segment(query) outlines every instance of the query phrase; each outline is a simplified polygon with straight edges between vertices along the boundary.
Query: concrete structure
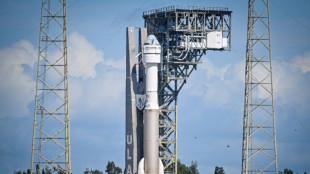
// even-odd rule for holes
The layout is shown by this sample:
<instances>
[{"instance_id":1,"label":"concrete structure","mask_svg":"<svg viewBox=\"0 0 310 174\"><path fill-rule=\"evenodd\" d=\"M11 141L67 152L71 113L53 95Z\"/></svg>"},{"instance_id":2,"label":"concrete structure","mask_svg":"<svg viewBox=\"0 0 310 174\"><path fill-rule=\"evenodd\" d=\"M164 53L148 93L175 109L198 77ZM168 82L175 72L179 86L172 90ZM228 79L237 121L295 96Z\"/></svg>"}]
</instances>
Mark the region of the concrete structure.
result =
<instances>
[{"instance_id":1,"label":"concrete structure","mask_svg":"<svg viewBox=\"0 0 310 174\"><path fill-rule=\"evenodd\" d=\"M142 60L142 46L146 39L147 35L145 28L140 28L128 27L126 30L126 39L127 37L126 50L127 54L126 61L126 133L125 137L126 141L125 156L125 174L137 174L139 161L143 158L143 111L145 98L142 96L145 96L145 79L144 66ZM139 40L136 44L135 39L135 31L138 30ZM140 45L137 49L136 45Z\"/></svg>"}]
</instances>

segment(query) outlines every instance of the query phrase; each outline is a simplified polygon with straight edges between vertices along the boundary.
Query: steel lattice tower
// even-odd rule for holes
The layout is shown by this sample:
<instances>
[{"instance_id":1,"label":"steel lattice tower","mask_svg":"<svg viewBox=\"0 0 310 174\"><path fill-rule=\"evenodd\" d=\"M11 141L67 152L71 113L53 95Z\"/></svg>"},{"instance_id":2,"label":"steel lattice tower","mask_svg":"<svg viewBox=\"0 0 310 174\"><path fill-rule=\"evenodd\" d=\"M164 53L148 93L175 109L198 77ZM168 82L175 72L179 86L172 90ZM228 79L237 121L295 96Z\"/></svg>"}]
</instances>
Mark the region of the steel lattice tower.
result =
<instances>
[{"instance_id":1,"label":"steel lattice tower","mask_svg":"<svg viewBox=\"0 0 310 174\"><path fill-rule=\"evenodd\" d=\"M31 173L39 173L44 169L48 168L52 170L67 174L71 174L70 145L70 125L68 103L68 86L67 53L67 29L66 6L66 0L59 0L55 1L51 0L42 0L39 44L36 87L34 121L32 146L31 165Z\"/></svg>"},{"instance_id":2,"label":"steel lattice tower","mask_svg":"<svg viewBox=\"0 0 310 174\"><path fill-rule=\"evenodd\" d=\"M170 6L159 9L144 12L143 17L145 20L145 25L148 34L152 34L156 36L162 47L163 60L159 74L159 88L158 86L159 95L160 112L159 131L160 136L159 143L159 155L164 165L165 173L170 174L177 174L177 141L178 95L181 90L187 81L192 72L197 69L197 65L201 63L201 58L205 55L207 50L221 51L226 50L230 50L231 32L231 12L228 8L208 7L194 7ZM217 32L217 36L225 38L227 45L218 47L212 45L212 34Z\"/></svg>"},{"instance_id":3,"label":"steel lattice tower","mask_svg":"<svg viewBox=\"0 0 310 174\"><path fill-rule=\"evenodd\" d=\"M275 121L272 76L271 48L270 35L269 6L269 0L249 0L248 9L247 41L246 54L245 83L244 115L243 126L242 164L242 174L255 173L278 173L276 140Z\"/></svg>"}]
</instances>

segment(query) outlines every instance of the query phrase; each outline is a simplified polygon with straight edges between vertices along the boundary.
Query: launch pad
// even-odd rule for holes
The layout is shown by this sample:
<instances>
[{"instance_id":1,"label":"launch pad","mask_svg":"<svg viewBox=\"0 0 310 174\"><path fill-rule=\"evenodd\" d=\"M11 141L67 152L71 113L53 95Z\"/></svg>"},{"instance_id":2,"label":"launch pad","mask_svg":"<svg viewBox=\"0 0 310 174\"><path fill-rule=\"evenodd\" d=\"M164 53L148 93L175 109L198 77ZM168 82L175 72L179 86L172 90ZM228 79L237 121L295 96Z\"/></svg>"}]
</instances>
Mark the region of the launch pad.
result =
<instances>
[{"instance_id":1,"label":"launch pad","mask_svg":"<svg viewBox=\"0 0 310 174\"><path fill-rule=\"evenodd\" d=\"M177 111L178 95L184 85L191 74L201 62L202 55L205 55L207 50L222 51L226 51L231 49L231 12L228 8L210 7L194 7L171 6L143 12L143 17L145 21L145 28L139 28L139 37L138 48L136 48L134 32L135 28L131 27L127 27L127 41L126 48L127 52L126 67L126 149L126 165L125 174L137 173L137 167L139 162L143 157L143 134L144 118L143 114L146 78L145 73L145 67L142 61L142 45L145 41L148 35L154 35L160 44L161 48L161 60L158 66L158 93L159 115L159 156L163 164L165 173L177 174Z\"/></svg>"}]
</instances>

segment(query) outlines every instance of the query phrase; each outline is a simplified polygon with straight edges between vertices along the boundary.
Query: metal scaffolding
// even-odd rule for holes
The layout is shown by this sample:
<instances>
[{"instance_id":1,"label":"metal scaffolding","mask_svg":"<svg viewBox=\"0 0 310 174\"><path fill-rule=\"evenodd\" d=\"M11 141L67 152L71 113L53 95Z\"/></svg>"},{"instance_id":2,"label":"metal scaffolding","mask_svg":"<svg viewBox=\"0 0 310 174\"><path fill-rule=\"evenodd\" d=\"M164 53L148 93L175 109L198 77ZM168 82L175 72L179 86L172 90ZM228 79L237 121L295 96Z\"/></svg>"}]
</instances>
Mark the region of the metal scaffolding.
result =
<instances>
[{"instance_id":1,"label":"metal scaffolding","mask_svg":"<svg viewBox=\"0 0 310 174\"><path fill-rule=\"evenodd\" d=\"M231 12L227 8L201 7L192 7L170 6L162 8L144 12L143 16L148 35L152 34L156 36L162 47L163 58L159 73L159 97L160 111L159 132L160 136L159 143L159 155L164 165L165 173L177 174L177 123L178 95L184 85L192 72L197 69L197 65L201 63L201 59L208 49L217 51L230 50L231 30ZM214 38L221 38L217 41L218 45L214 45Z\"/></svg>"},{"instance_id":2,"label":"metal scaffolding","mask_svg":"<svg viewBox=\"0 0 310 174\"><path fill-rule=\"evenodd\" d=\"M68 174L71 174L70 145L70 125L68 103L68 84L67 51L67 29L66 6L66 0L53 1L49 0L42 0L39 45L38 58L36 87L33 136L32 144L31 167L31 173L40 173L44 170L51 170L57 172Z\"/></svg>"},{"instance_id":3,"label":"metal scaffolding","mask_svg":"<svg viewBox=\"0 0 310 174\"><path fill-rule=\"evenodd\" d=\"M269 9L269 0L249 0L248 9L247 43L246 52L245 83L244 113L243 124L243 133L242 156L242 174L255 173L278 173L277 157L276 134L273 94L272 71L270 32Z\"/></svg>"}]
</instances>

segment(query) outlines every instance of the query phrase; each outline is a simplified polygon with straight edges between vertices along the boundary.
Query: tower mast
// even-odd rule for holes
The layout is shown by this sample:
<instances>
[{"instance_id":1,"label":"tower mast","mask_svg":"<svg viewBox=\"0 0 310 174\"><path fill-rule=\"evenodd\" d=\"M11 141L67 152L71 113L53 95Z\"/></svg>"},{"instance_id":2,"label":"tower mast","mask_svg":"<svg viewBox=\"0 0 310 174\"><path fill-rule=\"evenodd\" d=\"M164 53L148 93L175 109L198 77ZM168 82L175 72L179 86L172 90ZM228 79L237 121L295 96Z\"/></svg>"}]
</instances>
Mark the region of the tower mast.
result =
<instances>
[{"instance_id":1,"label":"tower mast","mask_svg":"<svg viewBox=\"0 0 310 174\"><path fill-rule=\"evenodd\" d=\"M242 164L242 174L255 173L278 173L277 158L276 133L274 108L272 74L272 64L270 35L269 0L249 0L248 7L247 43L246 52L245 83L244 113L243 124Z\"/></svg>"},{"instance_id":2,"label":"tower mast","mask_svg":"<svg viewBox=\"0 0 310 174\"><path fill-rule=\"evenodd\" d=\"M67 37L66 0L53 1L49 0L42 0L40 30L39 43L36 87L35 104L34 119L31 162L31 173L39 173L44 169L56 170L62 173L71 174L70 143L70 124L68 102L68 84Z\"/></svg>"}]
</instances>

